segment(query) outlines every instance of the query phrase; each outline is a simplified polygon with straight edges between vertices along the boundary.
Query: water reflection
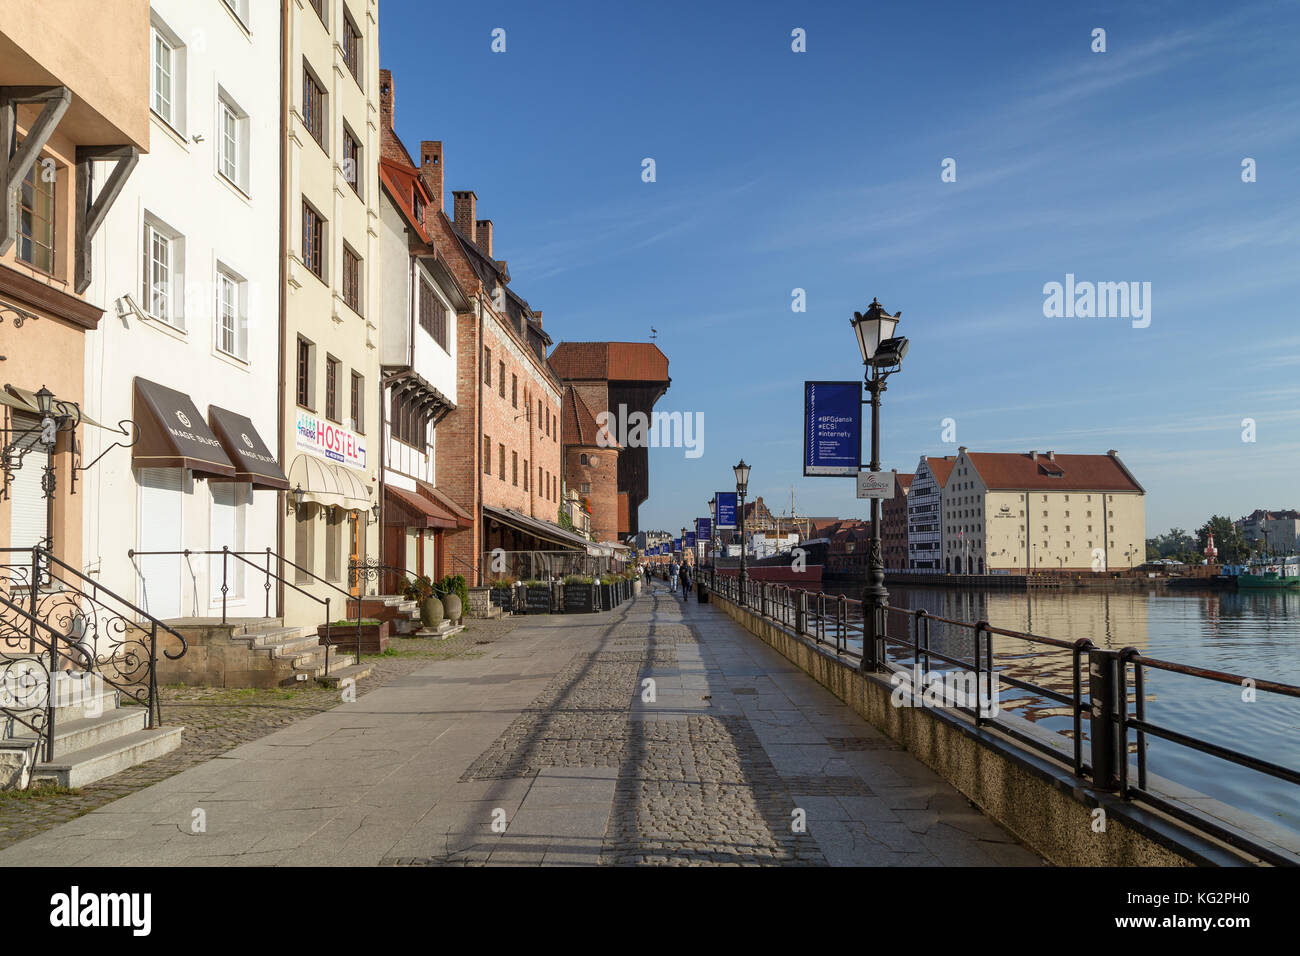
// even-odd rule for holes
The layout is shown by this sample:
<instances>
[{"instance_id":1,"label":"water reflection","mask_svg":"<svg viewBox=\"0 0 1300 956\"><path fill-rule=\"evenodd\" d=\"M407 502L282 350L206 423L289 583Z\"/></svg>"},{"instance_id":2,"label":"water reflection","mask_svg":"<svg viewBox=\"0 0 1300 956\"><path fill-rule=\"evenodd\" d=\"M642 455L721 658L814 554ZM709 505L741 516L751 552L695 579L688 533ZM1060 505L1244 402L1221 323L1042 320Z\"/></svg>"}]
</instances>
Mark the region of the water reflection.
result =
<instances>
[{"instance_id":1,"label":"water reflection","mask_svg":"<svg viewBox=\"0 0 1300 956\"><path fill-rule=\"evenodd\" d=\"M1020 592L965 591L898 587L889 589L891 604L958 621L988 620L994 626L1067 640L1088 637L1098 646L1115 649L1133 646L1146 656L1299 686L1300 678L1300 591L1248 592L1107 591L1079 589ZM1293 768L1300 768L1300 700L1261 693L1254 702L1243 701L1242 687L1153 670L1146 673L1147 720ZM1300 832L1300 788L1164 741L1148 738L1148 767L1152 771ZM994 658L1002 675L1068 694L1073 690L1071 652L994 635ZM1065 736L1073 736L1070 709L1040 694L1008 686L1003 680L999 704ZM966 661L973 660L973 630L934 623L931 632L932 648ZM858 596L860 585L827 585L827 591ZM911 650L894 649L895 660L911 661Z\"/></svg>"}]
</instances>

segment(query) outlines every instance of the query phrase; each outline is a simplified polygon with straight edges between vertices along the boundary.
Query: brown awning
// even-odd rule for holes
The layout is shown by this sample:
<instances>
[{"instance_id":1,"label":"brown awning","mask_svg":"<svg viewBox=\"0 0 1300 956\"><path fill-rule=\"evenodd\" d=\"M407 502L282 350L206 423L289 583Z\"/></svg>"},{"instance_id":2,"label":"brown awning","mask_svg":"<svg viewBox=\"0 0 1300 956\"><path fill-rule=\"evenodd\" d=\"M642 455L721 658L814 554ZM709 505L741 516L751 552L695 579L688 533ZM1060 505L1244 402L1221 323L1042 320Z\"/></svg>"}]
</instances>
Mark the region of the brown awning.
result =
<instances>
[{"instance_id":1,"label":"brown awning","mask_svg":"<svg viewBox=\"0 0 1300 956\"><path fill-rule=\"evenodd\" d=\"M447 529L454 529L458 527L455 515L443 508L435 502L419 494L389 485L385 485L385 524L426 529L430 528Z\"/></svg>"},{"instance_id":2,"label":"brown awning","mask_svg":"<svg viewBox=\"0 0 1300 956\"><path fill-rule=\"evenodd\" d=\"M209 423L227 455L235 465L236 471L233 481L248 482L255 488L278 490L289 490L289 483L274 455L270 452L249 418L219 407L209 405Z\"/></svg>"},{"instance_id":3,"label":"brown awning","mask_svg":"<svg viewBox=\"0 0 1300 956\"><path fill-rule=\"evenodd\" d=\"M134 466L154 468L189 468L198 476L235 479L236 469L188 395L136 376L134 380L133 415L140 437L133 447L132 460Z\"/></svg>"},{"instance_id":4,"label":"brown awning","mask_svg":"<svg viewBox=\"0 0 1300 956\"><path fill-rule=\"evenodd\" d=\"M439 505L455 517L458 528L464 529L472 527L474 523L473 516L454 501L450 497L434 486L423 481L416 480L417 488L421 495Z\"/></svg>"}]
</instances>

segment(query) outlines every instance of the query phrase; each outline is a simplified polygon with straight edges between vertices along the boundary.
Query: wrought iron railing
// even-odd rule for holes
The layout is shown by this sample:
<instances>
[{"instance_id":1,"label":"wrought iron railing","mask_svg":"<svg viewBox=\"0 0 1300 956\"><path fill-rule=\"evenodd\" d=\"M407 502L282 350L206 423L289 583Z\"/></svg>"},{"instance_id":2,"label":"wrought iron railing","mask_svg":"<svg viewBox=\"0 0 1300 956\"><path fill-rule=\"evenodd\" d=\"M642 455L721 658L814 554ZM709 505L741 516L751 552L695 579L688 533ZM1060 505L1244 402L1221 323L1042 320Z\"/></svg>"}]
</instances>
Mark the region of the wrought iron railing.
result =
<instances>
[{"instance_id":1,"label":"wrought iron railing","mask_svg":"<svg viewBox=\"0 0 1300 956\"><path fill-rule=\"evenodd\" d=\"M161 648L165 657L173 661L184 655L188 645L180 633L98 582L39 547L23 549L0 548L0 701L0 713L4 720L1 736L13 739L28 738L39 741L45 762L56 758L55 722L62 674L65 682L90 674L89 686L98 692L99 681L111 691L146 708L148 728L160 727L162 719L157 680L157 665L160 637L174 644L176 650Z\"/></svg>"},{"instance_id":2,"label":"wrought iron railing","mask_svg":"<svg viewBox=\"0 0 1300 956\"><path fill-rule=\"evenodd\" d=\"M1147 737L1155 737L1292 784L1300 784L1300 771L1239 749L1218 744L1188 730L1150 721L1147 716L1147 671L1158 670L1293 699L1300 698L1300 687L1148 657L1131 646L1119 650L1099 647L1086 637L1070 641L997 627L986 621L958 621L906 608L884 607L874 629L868 627L862 601L747 578L742 587L737 575L705 570L706 585L717 595L833 650L837 655L865 670L905 671L910 664L914 679L950 669L972 675L978 697L971 703L946 705L969 716L977 726L993 727L1017 744L1061 762L1062 751L1049 734L1035 734L997 707L984 708L984 699L996 700L1001 684L1036 696L1069 715L1072 752L1068 764L1075 775L1124 798L1144 802L1216 838L1275 863L1293 865L1296 858L1280 854L1202 812L1166 796L1153 787L1147 769ZM1053 669L1042 663L1032 670L1023 662L1030 647L1068 657L1068 692L1028 676ZM995 660L993 637L1011 638L1022 650ZM935 624L944 629L942 647L931 641ZM865 649L864 640L874 630L876 647ZM1057 667L1057 678L1065 678L1064 667Z\"/></svg>"},{"instance_id":3,"label":"wrought iron railing","mask_svg":"<svg viewBox=\"0 0 1300 956\"><path fill-rule=\"evenodd\" d=\"M354 645L356 662L360 663L362 640L361 594L352 594L332 582L297 564L268 547L264 551L250 552L235 551L225 546L219 550L147 551L128 550L128 555L133 561L139 557L183 557L188 559L194 556L221 557L221 623L227 625L230 588L230 570L233 561L236 567L248 567L264 576L265 616L271 617L271 598L272 582L277 582L324 607L324 633L321 639L325 648L324 675L329 676L331 663L330 652L335 645L332 630L332 596L322 597L301 586L306 580L292 581L284 574L284 567L291 568L311 581L311 586L320 585L342 596L345 615L350 601L356 604ZM137 572L144 576L137 563Z\"/></svg>"}]
</instances>

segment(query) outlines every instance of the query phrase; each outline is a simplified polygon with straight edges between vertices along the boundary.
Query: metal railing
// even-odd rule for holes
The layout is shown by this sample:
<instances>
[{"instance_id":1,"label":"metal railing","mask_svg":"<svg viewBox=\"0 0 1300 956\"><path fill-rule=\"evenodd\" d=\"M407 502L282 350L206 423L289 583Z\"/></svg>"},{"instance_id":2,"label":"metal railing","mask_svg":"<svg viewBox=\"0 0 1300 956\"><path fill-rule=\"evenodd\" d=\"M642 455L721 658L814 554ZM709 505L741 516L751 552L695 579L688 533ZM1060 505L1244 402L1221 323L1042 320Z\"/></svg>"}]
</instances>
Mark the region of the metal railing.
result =
<instances>
[{"instance_id":1,"label":"metal railing","mask_svg":"<svg viewBox=\"0 0 1300 956\"><path fill-rule=\"evenodd\" d=\"M1155 737L1292 784L1300 784L1300 771L1236 748L1223 746L1196 734L1147 719L1147 671L1157 670L1295 699L1300 698L1300 687L1149 657L1130 646L1119 650L1097 647L1088 637L1070 641L993 626L987 621L959 621L905 608L885 607L876 628L876 648L865 649L866 621L862 602L846 597L748 579L742 588L736 576L706 570L705 580L714 594L826 646L862 669L890 672L912 668L914 693L916 676L955 671L972 675L977 695L972 703L944 704L971 717L977 727L993 727L1016 742L1061 763L1062 753L1049 734L1033 734L983 704L991 697L994 705L1002 685L1035 695L1069 713L1072 750L1069 765L1075 775L1128 800L1140 800L1226 842L1279 864L1295 864L1295 858L1278 854L1208 816L1157 792L1150 784L1147 763L1147 737ZM995 660L994 636L1068 657L1069 693L1017 673L1026 669L1024 651ZM932 630L937 623L944 629L944 650L932 642ZM1039 662L1032 673L1053 669ZM952 643L969 652L952 653ZM1087 760L1084 754L1084 739L1089 741Z\"/></svg>"},{"instance_id":2,"label":"metal railing","mask_svg":"<svg viewBox=\"0 0 1300 956\"><path fill-rule=\"evenodd\" d=\"M355 663L360 663L362 640L361 593L354 595L330 581L295 563L268 547L264 551L250 552L235 551L223 546L221 550L148 551L128 550L128 556L134 562L137 557L183 557L188 561L192 556L221 557L221 624L228 624L229 574L232 559L264 575L265 617L270 618L272 581L280 583L324 607L324 634L321 639L325 648L324 676L330 675L330 651L335 646L332 633L332 598L327 596L323 598L299 585L307 581L292 581L283 573L286 566L311 579L311 585L322 585L342 596L345 616L350 600L356 603L356 623L354 641ZM144 576L137 563L137 573ZM278 570L272 570L273 564L278 564Z\"/></svg>"},{"instance_id":3,"label":"metal railing","mask_svg":"<svg viewBox=\"0 0 1300 956\"><path fill-rule=\"evenodd\" d=\"M22 727L40 742L45 763L56 757L56 719L61 683L72 682L74 673L94 676L88 687L95 689L99 680L112 691L146 707L148 729L162 725L156 670L160 637L174 639L179 649L174 653L164 647L162 654L172 661L184 656L189 645L181 634L120 595L38 546L33 548L0 548L0 714L5 720L0 737L25 738Z\"/></svg>"}]
</instances>

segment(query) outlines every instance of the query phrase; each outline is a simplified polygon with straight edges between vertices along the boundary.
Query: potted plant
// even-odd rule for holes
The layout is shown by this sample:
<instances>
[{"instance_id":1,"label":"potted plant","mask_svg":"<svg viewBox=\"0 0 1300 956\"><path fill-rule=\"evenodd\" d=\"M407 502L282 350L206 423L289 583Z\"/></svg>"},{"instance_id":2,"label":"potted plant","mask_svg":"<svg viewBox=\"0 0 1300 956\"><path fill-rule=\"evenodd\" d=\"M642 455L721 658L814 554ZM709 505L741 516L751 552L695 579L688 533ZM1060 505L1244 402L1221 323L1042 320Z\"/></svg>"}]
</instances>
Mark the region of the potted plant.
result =
<instances>
[{"instance_id":1,"label":"potted plant","mask_svg":"<svg viewBox=\"0 0 1300 956\"><path fill-rule=\"evenodd\" d=\"M602 608L607 609L612 609L618 603L617 590L617 581L612 575L606 574L599 577L600 599Z\"/></svg>"},{"instance_id":2,"label":"potted plant","mask_svg":"<svg viewBox=\"0 0 1300 956\"><path fill-rule=\"evenodd\" d=\"M421 575L414 579L402 579L402 592L406 600L418 602L421 624L427 628L436 628L444 618L443 604L436 595L433 583L427 575Z\"/></svg>"},{"instance_id":3,"label":"potted plant","mask_svg":"<svg viewBox=\"0 0 1300 956\"><path fill-rule=\"evenodd\" d=\"M442 594L442 599L446 616L453 624L459 624L461 620L463 609L468 603L468 588L467 583L463 575L447 575L438 582L437 590Z\"/></svg>"}]
</instances>

